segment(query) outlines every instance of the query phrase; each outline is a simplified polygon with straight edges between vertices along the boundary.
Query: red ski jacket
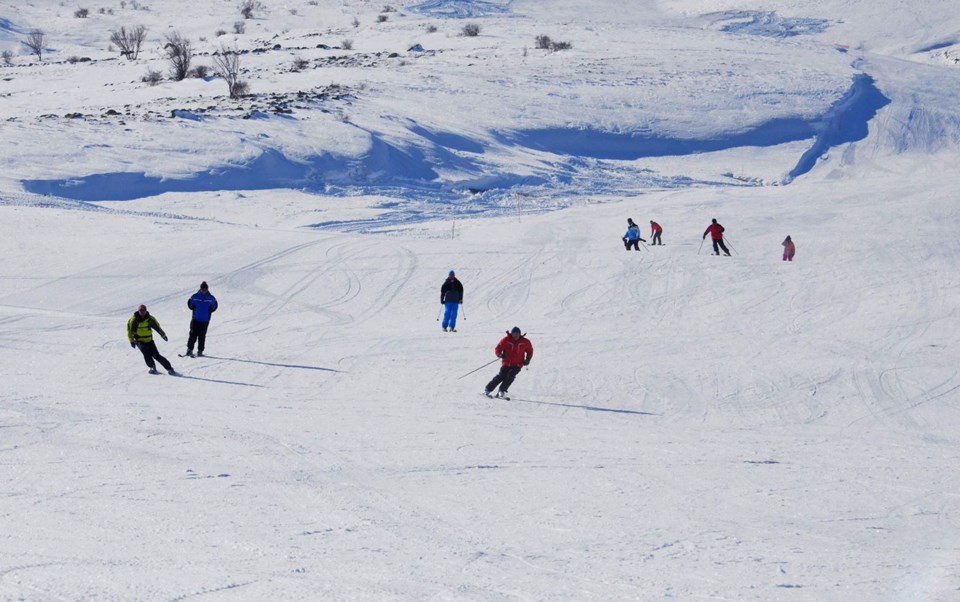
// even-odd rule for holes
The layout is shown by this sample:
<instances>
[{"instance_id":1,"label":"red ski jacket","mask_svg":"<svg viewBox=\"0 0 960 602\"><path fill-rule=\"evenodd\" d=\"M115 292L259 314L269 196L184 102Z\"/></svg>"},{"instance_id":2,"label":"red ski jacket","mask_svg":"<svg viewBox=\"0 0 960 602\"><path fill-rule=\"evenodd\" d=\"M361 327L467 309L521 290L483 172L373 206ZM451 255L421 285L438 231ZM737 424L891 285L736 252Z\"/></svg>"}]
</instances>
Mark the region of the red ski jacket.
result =
<instances>
[{"instance_id":1,"label":"red ski jacket","mask_svg":"<svg viewBox=\"0 0 960 602\"><path fill-rule=\"evenodd\" d=\"M653 221L651 223L651 235L657 232L662 232L662 228L657 222Z\"/></svg>"},{"instance_id":2,"label":"red ski jacket","mask_svg":"<svg viewBox=\"0 0 960 602\"><path fill-rule=\"evenodd\" d=\"M714 223L707 227L704 233L704 238L708 232L711 236L711 239L715 241L719 241L723 239L724 227L718 223Z\"/></svg>"},{"instance_id":3,"label":"red ski jacket","mask_svg":"<svg viewBox=\"0 0 960 602\"><path fill-rule=\"evenodd\" d=\"M510 366L517 367L522 366L532 358L533 352L533 348L531 342L523 336L515 341L509 333L495 346L495 353L499 358L504 351L506 355L502 360L502 366Z\"/></svg>"}]
</instances>

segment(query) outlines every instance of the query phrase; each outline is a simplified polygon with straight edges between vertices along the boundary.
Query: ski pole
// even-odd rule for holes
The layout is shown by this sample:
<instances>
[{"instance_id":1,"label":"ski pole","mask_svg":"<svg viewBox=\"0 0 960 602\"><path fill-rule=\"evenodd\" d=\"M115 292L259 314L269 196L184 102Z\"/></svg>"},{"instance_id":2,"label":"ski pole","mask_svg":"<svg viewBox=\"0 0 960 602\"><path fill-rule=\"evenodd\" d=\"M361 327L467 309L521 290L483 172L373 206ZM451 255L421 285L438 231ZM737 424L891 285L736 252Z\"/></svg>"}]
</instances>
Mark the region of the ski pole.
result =
<instances>
[{"instance_id":1,"label":"ski pole","mask_svg":"<svg viewBox=\"0 0 960 602\"><path fill-rule=\"evenodd\" d=\"M458 380L463 378L488 366L493 363L502 360L498 357L491 361L465 374L459 377L458 376Z\"/></svg>"},{"instance_id":2,"label":"ski pole","mask_svg":"<svg viewBox=\"0 0 960 602\"><path fill-rule=\"evenodd\" d=\"M697 254L699 255L703 245L704 240L705 242L705 237L703 237L701 241L701 244L698 249Z\"/></svg>"},{"instance_id":3,"label":"ski pole","mask_svg":"<svg viewBox=\"0 0 960 602\"><path fill-rule=\"evenodd\" d=\"M438 314L436 320L437 321L439 321L440 317L441 314L444 308L443 304L441 304L441 306L439 310L438 309Z\"/></svg>"},{"instance_id":4,"label":"ski pole","mask_svg":"<svg viewBox=\"0 0 960 602\"><path fill-rule=\"evenodd\" d=\"M467 318L465 313L465 309L463 306L463 304L461 304L461 310L460 310L462 313L463 319L465 322Z\"/></svg>"},{"instance_id":5,"label":"ski pole","mask_svg":"<svg viewBox=\"0 0 960 602\"><path fill-rule=\"evenodd\" d=\"M729 245L731 250L738 253L729 238L728 237L724 239L724 243L725 242Z\"/></svg>"}]
</instances>

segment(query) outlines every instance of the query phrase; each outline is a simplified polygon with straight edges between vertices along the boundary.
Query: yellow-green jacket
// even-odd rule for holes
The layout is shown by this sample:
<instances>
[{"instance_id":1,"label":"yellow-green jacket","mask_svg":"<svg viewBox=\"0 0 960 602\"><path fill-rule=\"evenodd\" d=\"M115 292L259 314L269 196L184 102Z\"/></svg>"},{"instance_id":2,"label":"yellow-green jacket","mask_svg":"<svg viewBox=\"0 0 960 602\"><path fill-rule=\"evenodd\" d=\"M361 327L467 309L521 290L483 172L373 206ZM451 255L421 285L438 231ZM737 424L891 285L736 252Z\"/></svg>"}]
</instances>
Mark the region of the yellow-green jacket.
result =
<instances>
[{"instance_id":1,"label":"yellow-green jacket","mask_svg":"<svg viewBox=\"0 0 960 602\"><path fill-rule=\"evenodd\" d=\"M148 312L142 318L136 311L133 316L128 320L127 327L127 332L128 340L132 343L149 342L153 342L152 330L156 330L165 341L167 339L166 335L155 318Z\"/></svg>"}]
</instances>

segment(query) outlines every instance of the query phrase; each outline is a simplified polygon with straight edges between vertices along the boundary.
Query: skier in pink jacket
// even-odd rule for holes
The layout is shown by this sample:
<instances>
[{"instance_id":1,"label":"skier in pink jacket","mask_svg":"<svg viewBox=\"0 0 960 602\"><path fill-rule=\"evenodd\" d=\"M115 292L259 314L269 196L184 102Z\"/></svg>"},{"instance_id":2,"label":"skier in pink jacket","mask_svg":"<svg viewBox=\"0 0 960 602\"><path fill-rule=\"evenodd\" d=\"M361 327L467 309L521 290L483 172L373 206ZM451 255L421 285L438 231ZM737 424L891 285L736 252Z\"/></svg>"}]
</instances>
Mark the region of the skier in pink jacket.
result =
<instances>
[{"instance_id":1,"label":"skier in pink jacket","mask_svg":"<svg viewBox=\"0 0 960 602\"><path fill-rule=\"evenodd\" d=\"M784 246L783 255L783 261L792 261L795 254L795 245L792 240L789 234L782 243L783 248Z\"/></svg>"}]
</instances>

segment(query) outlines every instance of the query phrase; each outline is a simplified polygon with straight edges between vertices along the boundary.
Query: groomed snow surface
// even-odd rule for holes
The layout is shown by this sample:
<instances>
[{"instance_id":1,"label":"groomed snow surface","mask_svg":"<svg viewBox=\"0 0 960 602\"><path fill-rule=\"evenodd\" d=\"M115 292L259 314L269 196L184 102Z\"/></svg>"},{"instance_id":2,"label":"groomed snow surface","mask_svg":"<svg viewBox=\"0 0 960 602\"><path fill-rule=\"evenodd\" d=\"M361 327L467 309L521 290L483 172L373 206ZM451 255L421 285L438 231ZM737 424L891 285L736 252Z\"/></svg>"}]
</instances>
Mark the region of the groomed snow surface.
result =
<instances>
[{"instance_id":1,"label":"groomed snow surface","mask_svg":"<svg viewBox=\"0 0 960 602\"><path fill-rule=\"evenodd\" d=\"M944 3L772 2L457 1L395 2L393 12L362 2L268 4L230 43L240 48L297 48L248 55L252 99L228 101L219 78L145 85L138 76L163 64L161 35L172 23L196 40L238 20L236 5L173 1L74 18L75 7L49 2L0 7L0 44L17 50L0 83L4 147L0 188L0 600L953 600L960 597L960 355L960 248L957 210L960 70L954 61L960 18ZM480 394L497 369L493 346L515 324L536 349L505 402ZM124 335L126 320L144 302L171 338L157 345L182 375L151 375ZM204 279L218 299L203 358L184 358L190 315L185 303ZM119 62L105 43L108 30L139 18L153 31L145 58ZM466 288L456 334L441 331L439 289L452 268ZM620 241L628 219L663 224L665 245L625 252ZM701 235L713 217L725 225L733 257L714 256ZM16 44L34 26L51 37L42 63ZM573 49L547 52L531 46L537 33L573 42ZM400 62L382 57L416 44L434 52ZM794 262L781 261L781 241L789 233L798 246ZM306 72L289 71L295 53L314 62ZM477 38L458 35L467 21L482 25ZM351 37L354 50L316 48Z\"/></svg>"}]
</instances>

